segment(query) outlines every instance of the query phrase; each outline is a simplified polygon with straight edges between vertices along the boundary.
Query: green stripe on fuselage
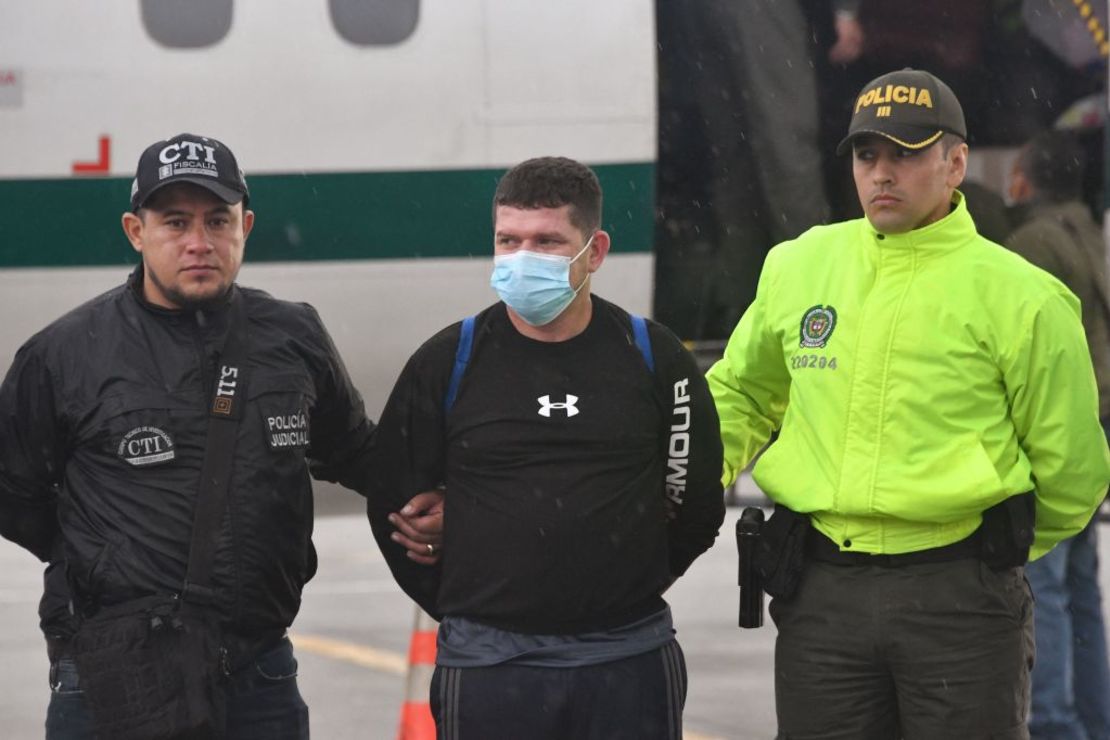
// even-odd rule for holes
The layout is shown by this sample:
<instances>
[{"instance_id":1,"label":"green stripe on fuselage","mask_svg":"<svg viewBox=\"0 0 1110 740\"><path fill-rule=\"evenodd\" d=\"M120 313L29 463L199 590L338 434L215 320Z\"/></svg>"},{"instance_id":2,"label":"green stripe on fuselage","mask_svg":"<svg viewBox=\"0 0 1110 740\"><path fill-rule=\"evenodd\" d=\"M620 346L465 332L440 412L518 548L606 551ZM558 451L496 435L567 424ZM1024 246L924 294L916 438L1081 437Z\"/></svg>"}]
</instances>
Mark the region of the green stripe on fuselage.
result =
<instances>
[{"instance_id":1,"label":"green stripe on fuselage","mask_svg":"<svg viewBox=\"0 0 1110 740\"><path fill-rule=\"evenodd\" d=\"M250 239L248 259L254 262L385 259L424 257L456 257L488 254L492 246L491 199L502 169L247 176L257 223ZM122 233L119 215L128 207L130 178L67 178L32 180L0 179L0 268L111 265L138 261ZM613 235L613 252L643 252L651 249L654 212L654 166L650 163L596 165L605 198L605 228Z\"/></svg>"}]
</instances>

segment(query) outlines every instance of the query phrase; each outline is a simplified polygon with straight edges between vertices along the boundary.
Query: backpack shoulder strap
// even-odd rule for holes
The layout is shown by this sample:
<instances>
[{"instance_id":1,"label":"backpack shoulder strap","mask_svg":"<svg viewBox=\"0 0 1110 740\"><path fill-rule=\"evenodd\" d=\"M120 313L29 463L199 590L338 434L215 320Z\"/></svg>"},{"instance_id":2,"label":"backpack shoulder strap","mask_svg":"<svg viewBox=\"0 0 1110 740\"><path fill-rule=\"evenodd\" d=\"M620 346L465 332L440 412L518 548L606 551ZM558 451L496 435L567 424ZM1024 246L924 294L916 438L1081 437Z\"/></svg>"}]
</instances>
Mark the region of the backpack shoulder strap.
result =
<instances>
[{"instance_id":1,"label":"backpack shoulder strap","mask_svg":"<svg viewBox=\"0 0 1110 740\"><path fill-rule=\"evenodd\" d=\"M455 403L460 385L471 355L476 317L471 315L462 321L453 369L444 402L444 412L449 412ZM645 318L635 314L630 314L633 333L635 343L645 362L650 372L654 373L655 369L650 338Z\"/></svg>"},{"instance_id":2,"label":"backpack shoulder strap","mask_svg":"<svg viewBox=\"0 0 1110 740\"><path fill-rule=\"evenodd\" d=\"M475 323L476 316L469 316L462 321L459 340L456 351L455 359L449 384L444 402L444 410L445 414L450 411L455 402L461 382L470 358L472 348Z\"/></svg>"},{"instance_id":3,"label":"backpack shoulder strap","mask_svg":"<svg viewBox=\"0 0 1110 740\"><path fill-rule=\"evenodd\" d=\"M635 344L643 357L650 372L654 374L655 370L650 337L645 319L641 316L629 313L631 322Z\"/></svg>"}]
</instances>

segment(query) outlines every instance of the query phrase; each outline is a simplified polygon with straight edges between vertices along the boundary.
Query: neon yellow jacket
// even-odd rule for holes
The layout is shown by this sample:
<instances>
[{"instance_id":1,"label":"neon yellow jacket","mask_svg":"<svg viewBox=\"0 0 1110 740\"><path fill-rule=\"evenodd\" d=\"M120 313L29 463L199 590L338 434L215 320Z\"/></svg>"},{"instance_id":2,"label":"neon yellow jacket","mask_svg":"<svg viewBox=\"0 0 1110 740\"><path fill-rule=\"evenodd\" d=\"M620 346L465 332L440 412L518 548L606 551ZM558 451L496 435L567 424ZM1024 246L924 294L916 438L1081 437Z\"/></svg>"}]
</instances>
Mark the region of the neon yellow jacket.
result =
<instances>
[{"instance_id":1,"label":"neon yellow jacket","mask_svg":"<svg viewBox=\"0 0 1110 740\"><path fill-rule=\"evenodd\" d=\"M978 527L983 510L1016 493L1037 490L1037 535L1031 556L1038 557L1085 525L1110 484L1110 455L1099 419L1096 387L1075 298L1059 281L1004 248L978 236L959 192L952 212L942 220L906 234L878 235L865 218L816 228L771 250L762 272L756 298L735 329L722 359L709 370L708 379L720 416L725 453L724 483L730 483L778 429L779 435L759 459L752 474L772 500L812 516L815 527L846 550L890 554L938 547L964 538Z\"/></svg>"}]
</instances>

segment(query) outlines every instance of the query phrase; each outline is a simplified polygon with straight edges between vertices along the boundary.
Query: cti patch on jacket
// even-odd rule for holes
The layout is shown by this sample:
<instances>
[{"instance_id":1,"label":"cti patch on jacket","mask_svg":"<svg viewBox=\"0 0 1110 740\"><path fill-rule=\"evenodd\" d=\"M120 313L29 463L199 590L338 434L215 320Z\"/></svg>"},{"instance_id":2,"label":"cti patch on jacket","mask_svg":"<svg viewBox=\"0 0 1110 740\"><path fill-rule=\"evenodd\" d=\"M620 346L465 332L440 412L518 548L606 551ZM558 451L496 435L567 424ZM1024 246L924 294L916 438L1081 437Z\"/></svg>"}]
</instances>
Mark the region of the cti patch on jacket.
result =
<instances>
[{"instance_id":1,"label":"cti patch on jacket","mask_svg":"<svg viewBox=\"0 0 1110 740\"><path fill-rule=\"evenodd\" d=\"M836 326L837 316L836 310L831 306L816 305L807 310L804 314L800 326L800 346L807 348L822 348L826 346Z\"/></svg>"},{"instance_id":2,"label":"cti patch on jacket","mask_svg":"<svg viewBox=\"0 0 1110 740\"><path fill-rule=\"evenodd\" d=\"M124 461L133 466L149 466L165 463L174 459L176 455L173 441L170 435L161 429L151 426L140 426L129 431L124 435L117 448L117 455Z\"/></svg>"}]
</instances>

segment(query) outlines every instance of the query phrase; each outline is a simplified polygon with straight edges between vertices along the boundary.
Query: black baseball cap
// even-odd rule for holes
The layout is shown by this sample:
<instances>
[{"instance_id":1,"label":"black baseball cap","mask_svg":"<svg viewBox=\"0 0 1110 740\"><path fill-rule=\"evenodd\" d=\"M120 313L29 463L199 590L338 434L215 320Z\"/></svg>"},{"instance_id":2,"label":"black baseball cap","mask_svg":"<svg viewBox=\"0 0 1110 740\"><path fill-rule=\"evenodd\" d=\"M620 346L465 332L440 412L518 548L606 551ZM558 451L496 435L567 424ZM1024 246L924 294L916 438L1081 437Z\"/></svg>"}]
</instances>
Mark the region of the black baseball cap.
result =
<instances>
[{"instance_id":1,"label":"black baseball cap","mask_svg":"<svg viewBox=\"0 0 1110 740\"><path fill-rule=\"evenodd\" d=\"M864 86L855 102L847 136L837 145L837 155L849 151L853 138L865 134L878 134L907 149L924 149L939 140L944 133L952 133L966 140L967 134L965 121L961 105L950 87L938 78L928 72L908 68L880 76Z\"/></svg>"},{"instance_id":2,"label":"black baseball cap","mask_svg":"<svg viewBox=\"0 0 1110 740\"><path fill-rule=\"evenodd\" d=\"M247 203L249 194L245 178L233 153L223 143L211 138L184 133L150 145L140 156L131 190L131 204L133 211L141 208L153 194L165 186L177 183L188 182L205 188L228 204Z\"/></svg>"}]
</instances>

